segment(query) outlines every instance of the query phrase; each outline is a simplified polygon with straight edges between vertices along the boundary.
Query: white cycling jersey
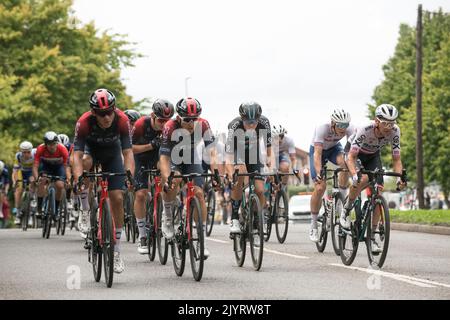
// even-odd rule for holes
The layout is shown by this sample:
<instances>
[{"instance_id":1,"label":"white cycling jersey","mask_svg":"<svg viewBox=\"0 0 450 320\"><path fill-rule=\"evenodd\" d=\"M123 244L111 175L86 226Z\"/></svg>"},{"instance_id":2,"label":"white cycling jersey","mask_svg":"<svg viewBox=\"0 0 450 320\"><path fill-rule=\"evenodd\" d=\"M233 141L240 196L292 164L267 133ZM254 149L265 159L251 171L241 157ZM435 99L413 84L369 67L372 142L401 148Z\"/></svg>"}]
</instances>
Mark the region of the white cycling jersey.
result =
<instances>
[{"instance_id":1,"label":"white cycling jersey","mask_svg":"<svg viewBox=\"0 0 450 320\"><path fill-rule=\"evenodd\" d=\"M273 140L273 144L272 146L274 150L274 154L276 155L283 154L294 154L296 153L294 140L290 137L284 136L283 140L280 141L278 137L274 139Z\"/></svg>"},{"instance_id":2,"label":"white cycling jersey","mask_svg":"<svg viewBox=\"0 0 450 320\"><path fill-rule=\"evenodd\" d=\"M333 131L332 128L331 123L327 123L316 127L312 141L310 146L322 145L324 150L330 149L338 144L341 139L345 136L350 137L354 132L356 128L352 123L346 130L344 134L340 135Z\"/></svg>"},{"instance_id":3,"label":"white cycling jersey","mask_svg":"<svg viewBox=\"0 0 450 320\"><path fill-rule=\"evenodd\" d=\"M350 145L350 153L356 153L373 154L379 151L383 147L388 144L392 144L392 155L395 157L400 156L400 129L396 124L393 128L390 134L387 136L379 138L375 136L375 123L371 123L368 125L357 128L355 132L349 139Z\"/></svg>"}]
</instances>

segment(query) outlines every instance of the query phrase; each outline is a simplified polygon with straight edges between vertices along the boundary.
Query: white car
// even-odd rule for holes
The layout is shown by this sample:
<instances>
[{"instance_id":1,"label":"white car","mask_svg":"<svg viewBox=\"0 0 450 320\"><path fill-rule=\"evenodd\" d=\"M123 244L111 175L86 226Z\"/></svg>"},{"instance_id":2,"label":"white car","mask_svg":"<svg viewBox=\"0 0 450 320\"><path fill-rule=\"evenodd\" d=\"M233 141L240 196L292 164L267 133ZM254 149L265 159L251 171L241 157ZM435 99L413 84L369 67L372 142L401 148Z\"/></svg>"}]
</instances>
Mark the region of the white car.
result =
<instances>
[{"instance_id":1,"label":"white car","mask_svg":"<svg viewBox=\"0 0 450 320\"><path fill-rule=\"evenodd\" d=\"M289 203L289 219L292 220L310 219L310 213L311 215L310 206L311 195L307 194L305 195L295 195L290 198Z\"/></svg>"}]
</instances>

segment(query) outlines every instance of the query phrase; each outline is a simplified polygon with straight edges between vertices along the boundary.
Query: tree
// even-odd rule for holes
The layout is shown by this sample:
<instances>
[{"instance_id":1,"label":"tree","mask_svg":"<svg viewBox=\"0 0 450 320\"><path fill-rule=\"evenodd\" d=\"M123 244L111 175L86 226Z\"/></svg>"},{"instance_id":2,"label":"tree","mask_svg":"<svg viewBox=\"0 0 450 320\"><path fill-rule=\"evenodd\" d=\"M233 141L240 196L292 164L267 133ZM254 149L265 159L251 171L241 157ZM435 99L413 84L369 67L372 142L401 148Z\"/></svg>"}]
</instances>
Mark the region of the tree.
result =
<instances>
[{"instance_id":1,"label":"tree","mask_svg":"<svg viewBox=\"0 0 450 320\"><path fill-rule=\"evenodd\" d=\"M88 109L87 98L92 91L100 87L107 87L115 93L120 107L126 109L136 106L127 94L125 86L120 78L121 68L132 66L132 61L140 55L130 48L132 44L127 41L125 37L117 34L99 33L92 22L83 26L74 16L71 10L72 0L3 0L0 5L0 139L2 146L0 150L0 157L10 163L19 142L26 139L36 144L41 143L44 132L50 130L72 136L77 118Z\"/></svg>"},{"instance_id":2,"label":"tree","mask_svg":"<svg viewBox=\"0 0 450 320\"><path fill-rule=\"evenodd\" d=\"M423 118L424 175L426 183L434 181L439 183L445 196L447 205L450 205L448 198L450 191L450 171L448 157L450 153L450 124L449 119L450 111L450 16L440 11L436 13L425 12L423 20ZM401 130L402 159L407 170L410 179L414 180L416 171L415 154L416 150L415 139L416 130L415 125L416 116L415 111L415 29L406 25L401 25L399 38L394 55L383 68L385 78L381 84L375 88L373 98L376 105L383 103L390 103L398 107L400 115L399 123ZM373 115L374 105L369 105L369 110Z\"/></svg>"}]
</instances>

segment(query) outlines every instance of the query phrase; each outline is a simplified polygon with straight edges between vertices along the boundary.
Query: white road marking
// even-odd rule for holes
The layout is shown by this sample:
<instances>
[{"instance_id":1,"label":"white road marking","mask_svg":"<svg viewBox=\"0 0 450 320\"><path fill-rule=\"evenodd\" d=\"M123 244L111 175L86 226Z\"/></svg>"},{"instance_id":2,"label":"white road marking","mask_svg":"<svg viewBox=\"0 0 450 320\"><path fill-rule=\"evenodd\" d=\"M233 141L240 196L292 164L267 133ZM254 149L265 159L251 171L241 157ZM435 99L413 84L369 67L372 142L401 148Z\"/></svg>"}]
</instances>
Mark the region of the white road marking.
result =
<instances>
[{"instance_id":1,"label":"white road marking","mask_svg":"<svg viewBox=\"0 0 450 320\"><path fill-rule=\"evenodd\" d=\"M289 257L299 259L309 259L309 257L291 254L277 251L265 248L264 247L264 251L269 253L286 256ZM231 241L225 241L212 238L206 238L206 239L211 241L220 243L227 244L231 243Z\"/></svg>"},{"instance_id":2,"label":"white road marking","mask_svg":"<svg viewBox=\"0 0 450 320\"><path fill-rule=\"evenodd\" d=\"M401 281L422 287L434 288L436 286L440 286L450 288L450 285L433 281L422 279L404 275L392 273L374 269L354 267L352 266L347 266L339 264L330 264L330 265L343 268L349 269L356 270L368 273L382 276L396 280Z\"/></svg>"}]
</instances>

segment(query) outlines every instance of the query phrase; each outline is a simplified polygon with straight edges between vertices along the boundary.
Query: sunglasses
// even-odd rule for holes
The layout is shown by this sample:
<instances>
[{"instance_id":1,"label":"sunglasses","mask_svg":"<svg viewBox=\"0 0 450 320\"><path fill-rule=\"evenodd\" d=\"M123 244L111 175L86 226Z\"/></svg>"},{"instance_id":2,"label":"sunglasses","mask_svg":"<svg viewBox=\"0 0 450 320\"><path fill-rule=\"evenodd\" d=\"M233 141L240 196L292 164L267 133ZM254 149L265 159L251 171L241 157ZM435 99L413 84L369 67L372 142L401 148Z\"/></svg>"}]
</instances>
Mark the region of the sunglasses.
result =
<instances>
[{"instance_id":1,"label":"sunglasses","mask_svg":"<svg viewBox=\"0 0 450 320\"><path fill-rule=\"evenodd\" d=\"M256 120L243 120L243 123L246 125L254 125L258 123L258 121Z\"/></svg>"},{"instance_id":2,"label":"sunglasses","mask_svg":"<svg viewBox=\"0 0 450 320\"><path fill-rule=\"evenodd\" d=\"M156 121L162 124L166 123L171 119L158 118L157 116L156 119L155 117Z\"/></svg>"},{"instance_id":3,"label":"sunglasses","mask_svg":"<svg viewBox=\"0 0 450 320\"><path fill-rule=\"evenodd\" d=\"M22 154L31 154L31 151L22 151Z\"/></svg>"},{"instance_id":4,"label":"sunglasses","mask_svg":"<svg viewBox=\"0 0 450 320\"><path fill-rule=\"evenodd\" d=\"M197 121L199 119L196 117L185 117L187 118L182 118L182 121L186 123L189 123Z\"/></svg>"},{"instance_id":5,"label":"sunglasses","mask_svg":"<svg viewBox=\"0 0 450 320\"><path fill-rule=\"evenodd\" d=\"M349 127L349 123L336 123L336 127L340 129L347 129Z\"/></svg>"},{"instance_id":6,"label":"sunglasses","mask_svg":"<svg viewBox=\"0 0 450 320\"><path fill-rule=\"evenodd\" d=\"M380 125L381 123L384 127L389 128L393 128L395 126L396 122L394 121L386 121L380 120Z\"/></svg>"},{"instance_id":7,"label":"sunglasses","mask_svg":"<svg viewBox=\"0 0 450 320\"><path fill-rule=\"evenodd\" d=\"M114 113L114 109L112 107L111 109L103 110L99 111L101 110L95 110L95 115L99 116L100 117L110 116Z\"/></svg>"},{"instance_id":8,"label":"sunglasses","mask_svg":"<svg viewBox=\"0 0 450 320\"><path fill-rule=\"evenodd\" d=\"M51 146L49 147L54 146L58 145L58 142L54 141L52 142L51 142L44 144L47 146Z\"/></svg>"}]
</instances>

